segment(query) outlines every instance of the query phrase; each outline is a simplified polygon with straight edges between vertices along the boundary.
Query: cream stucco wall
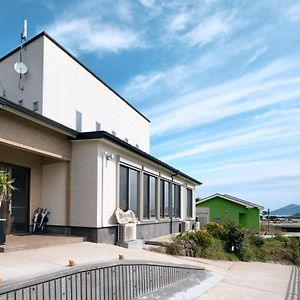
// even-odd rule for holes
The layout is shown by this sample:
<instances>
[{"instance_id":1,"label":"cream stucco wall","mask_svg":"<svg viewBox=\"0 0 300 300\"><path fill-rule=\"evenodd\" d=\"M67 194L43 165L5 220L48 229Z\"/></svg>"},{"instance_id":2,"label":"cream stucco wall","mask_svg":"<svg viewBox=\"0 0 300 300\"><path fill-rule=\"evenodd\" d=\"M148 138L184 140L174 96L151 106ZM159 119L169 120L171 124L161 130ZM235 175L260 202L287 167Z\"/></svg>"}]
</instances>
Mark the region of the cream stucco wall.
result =
<instances>
[{"instance_id":1,"label":"cream stucco wall","mask_svg":"<svg viewBox=\"0 0 300 300\"><path fill-rule=\"evenodd\" d=\"M140 148L147 152L150 150L150 123L103 84L52 42L49 38L44 38L44 79L43 96L44 100L43 109L43 114L48 117L57 121L71 128L76 129L76 111L82 112L82 131L96 131L96 122L101 123L101 129L111 133L113 129L116 133L116 136L123 140L127 138L132 145L138 144Z\"/></svg>"},{"instance_id":2,"label":"cream stucco wall","mask_svg":"<svg viewBox=\"0 0 300 300\"><path fill-rule=\"evenodd\" d=\"M70 180L71 190L70 217L70 226L97 227L98 223L98 201L97 203L99 188L98 189L99 180L97 176L98 171L98 163L97 159L98 155L98 149L97 142L93 141L84 141L81 143L73 142L72 147L71 176Z\"/></svg>"},{"instance_id":3,"label":"cream stucco wall","mask_svg":"<svg viewBox=\"0 0 300 300\"><path fill-rule=\"evenodd\" d=\"M61 162L59 163L55 163L44 165L42 167L42 188L41 207L46 208L49 210L51 214L50 219L48 225L68 225L69 207L69 162Z\"/></svg>"},{"instance_id":4,"label":"cream stucco wall","mask_svg":"<svg viewBox=\"0 0 300 300\"><path fill-rule=\"evenodd\" d=\"M24 106L33 110L33 102L39 101L39 108L38 112L53 120L71 128L76 129L76 110L82 114L82 131L96 131L96 122L101 123L101 129L111 133L112 131L116 131L116 136L123 140L127 138L129 143L133 145L139 144L139 148L149 153L150 149L150 123L136 111L125 102L49 39L43 35L22 49L22 61L28 66L28 73L22 76L22 84L23 90L19 90L19 78L13 67L15 62L19 60L19 51L6 58L0 62L0 79L6 92L6 98L16 103L20 100L24 100ZM0 96L2 96L2 90L0 87Z\"/></svg>"},{"instance_id":5,"label":"cream stucco wall","mask_svg":"<svg viewBox=\"0 0 300 300\"><path fill-rule=\"evenodd\" d=\"M124 164L140 170L141 180L143 172L150 173L160 178L171 180L172 172L133 153L107 141L102 140L82 140L72 142L73 153L72 157L71 180L71 192L72 204L71 215L72 225L91 227L108 227L116 224L114 213L119 204L119 165ZM187 187L192 188L194 194L195 184L180 176L175 176L173 182L181 185L181 220L186 219L186 201ZM113 159L106 160L105 156L105 152L113 155ZM143 200L141 190L140 204ZM193 209L193 218L195 213ZM143 215L141 210L140 216Z\"/></svg>"}]
</instances>

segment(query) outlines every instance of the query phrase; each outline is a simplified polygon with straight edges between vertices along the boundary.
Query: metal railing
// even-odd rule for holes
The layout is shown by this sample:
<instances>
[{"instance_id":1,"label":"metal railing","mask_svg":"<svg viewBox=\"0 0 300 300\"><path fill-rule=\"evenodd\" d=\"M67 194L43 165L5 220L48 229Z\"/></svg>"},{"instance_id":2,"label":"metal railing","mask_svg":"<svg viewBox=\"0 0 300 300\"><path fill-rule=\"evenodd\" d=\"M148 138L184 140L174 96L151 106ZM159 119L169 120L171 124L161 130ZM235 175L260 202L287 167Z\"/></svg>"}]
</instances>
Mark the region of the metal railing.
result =
<instances>
[{"instance_id":1,"label":"metal railing","mask_svg":"<svg viewBox=\"0 0 300 300\"><path fill-rule=\"evenodd\" d=\"M203 269L173 264L149 263L134 261L122 261L112 263L83 266L77 266L61 272L41 277L7 285L0 288L0 300L8 300L12 299L17 300L55 300L70 299L74 300L103 299L107 300L132 299L183 280L203 272Z\"/></svg>"}]
</instances>

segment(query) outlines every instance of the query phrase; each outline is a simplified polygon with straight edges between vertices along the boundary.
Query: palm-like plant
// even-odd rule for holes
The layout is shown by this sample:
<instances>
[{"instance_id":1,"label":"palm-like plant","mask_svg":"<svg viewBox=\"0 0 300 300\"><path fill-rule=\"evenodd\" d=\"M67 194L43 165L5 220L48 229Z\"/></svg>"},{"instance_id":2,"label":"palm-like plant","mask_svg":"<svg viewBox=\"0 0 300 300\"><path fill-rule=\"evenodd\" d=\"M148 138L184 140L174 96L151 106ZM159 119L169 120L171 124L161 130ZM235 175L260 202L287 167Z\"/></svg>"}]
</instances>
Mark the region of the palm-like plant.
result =
<instances>
[{"instance_id":1,"label":"palm-like plant","mask_svg":"<svg viewBox=\"0 0 300 300\"><path fill-rule=\"evenodd\" d=\"M0 208L3 200L6 201L8 197L8 193L9 189L14 190L15 190L15 187L13 185L14 179L12 180L9 179L9 173L6 172L2 170L0 172Z\"/></svg>"}]
</instances>

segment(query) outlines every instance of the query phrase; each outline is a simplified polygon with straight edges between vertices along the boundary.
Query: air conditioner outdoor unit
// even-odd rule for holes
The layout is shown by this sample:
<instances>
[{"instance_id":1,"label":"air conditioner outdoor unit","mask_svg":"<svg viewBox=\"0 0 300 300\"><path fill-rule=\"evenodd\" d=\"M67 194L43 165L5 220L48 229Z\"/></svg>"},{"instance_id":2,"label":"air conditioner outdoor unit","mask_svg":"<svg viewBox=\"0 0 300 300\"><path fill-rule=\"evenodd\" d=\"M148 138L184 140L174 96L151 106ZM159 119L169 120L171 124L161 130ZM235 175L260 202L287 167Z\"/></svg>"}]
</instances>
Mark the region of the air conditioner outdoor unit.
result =
<instances>
[{"instance_id":1,"label":"air conditioner outdoor unit","mask_svg":"<svg viewBox=\"0 0 300 300\"><path fill-rule=\"evenodd\" d=\"M199 230L200 228L200 222L194 222L194 230Z\"/></svg>"},{"instance_id":2,"label":"air conditioner outdoor unit","mask_svg":"<svg viewBox=\"0 0 300 300\"><path fill-rule=\"evenodd\" d=\"M183 222L182 223L182 230L183 232L192 230L192 222L190 221L185 221Z\"/></svg>"},{"instance_id":3,"label":"air conditioner outdoor unit","mask_svg":"<svg viewBox=\"0 0 300 300\"><path fill-rule=\"evenodd\" d=\"M128 242L136 240L136 223L128 223L124 224L119 224L118 229L118 241L121 242Z\"/></svg>"}]
</instances>

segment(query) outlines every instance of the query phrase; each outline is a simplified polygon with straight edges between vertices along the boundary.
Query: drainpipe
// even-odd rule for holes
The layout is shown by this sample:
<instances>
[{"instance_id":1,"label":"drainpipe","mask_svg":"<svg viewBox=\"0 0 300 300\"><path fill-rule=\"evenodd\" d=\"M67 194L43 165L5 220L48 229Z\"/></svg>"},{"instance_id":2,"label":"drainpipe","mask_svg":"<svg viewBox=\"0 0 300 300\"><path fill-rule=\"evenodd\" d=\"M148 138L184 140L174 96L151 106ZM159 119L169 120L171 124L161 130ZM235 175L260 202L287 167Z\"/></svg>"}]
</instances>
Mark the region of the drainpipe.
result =
<instances>
[{"instance_id":1,"label":"drainpipe","mask_svg":"<svg viewBox=\"0 0 300 300\"><path fill-rule=\"evenodd\" d=\"M173 191L172 184L171 186L171 206L170 213L171 217L170 222L170 234L174 233L173 232L173 217L172 208L173 210L172 205ZM174 174L171 175L171 182L173 183L174 180L173 177L178 175L178 170L176 170Z\"/></svg>"}]
</instances>

